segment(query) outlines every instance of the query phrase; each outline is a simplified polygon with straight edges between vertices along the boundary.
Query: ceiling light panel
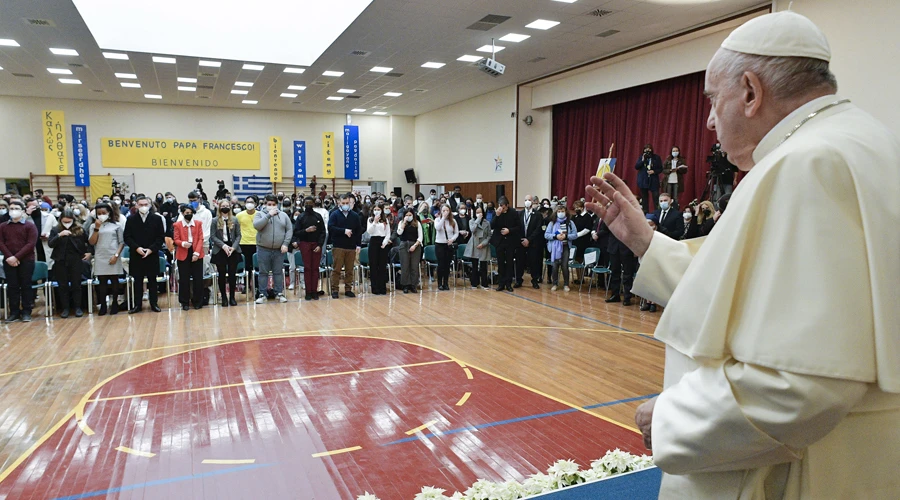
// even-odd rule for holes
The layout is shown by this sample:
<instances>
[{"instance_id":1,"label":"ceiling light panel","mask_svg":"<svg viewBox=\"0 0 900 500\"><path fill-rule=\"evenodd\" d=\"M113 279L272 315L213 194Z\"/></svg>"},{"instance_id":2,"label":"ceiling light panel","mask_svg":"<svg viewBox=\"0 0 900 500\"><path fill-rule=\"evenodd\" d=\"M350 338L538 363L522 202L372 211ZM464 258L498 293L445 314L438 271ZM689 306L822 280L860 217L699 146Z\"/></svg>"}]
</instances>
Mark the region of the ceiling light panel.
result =
<instances>
[{"instance_id":1,"label":"ceiling light panel","mask_svg":"<svg viewBox=\"0 0 900 500\"><path fill-rule=\"evenodd\" d=\"M11 39L0 39L0 46L18 47L20 46L15 40Z\"/></svg>"},{"instance_id":2,"label":"ceiling light panel","mask_svg":"<svg viewBox=\"0 0 900 500\"><path fill-rule=\"evenodd\" d=\"M350 111L355 112L360 112L358 113L366 112L366 109L360 108L355 108Z\"/></svg>"},{"instance_id":3,"label":"ceiling light panel","mask_svg":"<svg viewBox=\"0 0 900 500\"><path fill-rule=\"evenodd\" d=\"M202 67L212 67L217 68L221 67L221 62L217 61L204 60L200 60L198 64Z\"/></svg>"},{"instance_id":4,"label":"ceiling light panel","mask_svg":"<svg viewBox=\"0 0 900 500\"><path fill-rule=\"evenodd\" d=\"M343 72L333 71L326 71L321 75L329 77L340 77L344 74Z\"/></svg>"},{"instance_id":5,"label":"ceiling light panel","mask_svg":"<svg viewBox=\"0 0 900 500\"><path fill-rule=\"evenodd\" d=\"M240 87L251 87L253 86L253 82L250 82L236 81L234 85Z\"/></svg>"},{"instance_id":6,"label":"ceiling light panel","mask_svg":"<svg viewBox=\"0 0 900 500\"><path fill-rule=\"evenodd\" d=\"M479 61L484 58L481 56L469 55L465 55L458 58L457 59L458 61L467 62L475 62Z\"/></svg>"},{"instance_id":7,"label":"ceiling light panel","mask_svg":"<svg viewBox=\"0 0 900 500\"><path fill-rule=\"evenodd\" d=\"M377 67L373 67L370 71L374 72L383 73L387 73L391 72L394 68L375 66Z\"/></svg>"},{"instance_id":8,"label":"ceiling light panel","mask_svg":"<svg viewBox=\"0 0 900 500\"><path fill-rule=\"evenodd\" d=\"M59 81L64 84L77 84L79 85L83 83L78 79L60 78Z\"/></svg>"},{"instance_id":9,"label":"ceiling light panel","mask_svg":"<svg viewBox=\"0 0 900 500\"><path fill-rule=\"evenodd\" d=\"M134 82L121 82L121 86L125 88L141 88L141 84Z\"/></svg>"},{"instance_id":10,"label":"ceiling light panel","mask_svg":"<svg viewBox=\"0 0 900 500\"><path fill-rule=\"evenodd\" d=\"M197 83L197 78L185 77L178 77L176 82L183 83Z\"/></svg>"},{"instance_id":11,"label":"ceiling light panel","mask_svg":"<svg viewBox=\"0 0 900 500\"><path fill-rule=\"evenodd\" d=\"M50 48L51 53L55 55L66 56L77 56L79 55L77 51L73 49L54 48Z\"/></svg>"},{"instance_id":12,"label":"ceiling light panel","mask_svg":"<svg viewBox=\"0 0 900 500\"><path fill-rule=\"evenodd\" d=\"M288 90L294 90L301 91L306 89L306 87L304 86L294 85L290 85L289 87L288 85Z\"/></svg>"},{"instance_id":13,"label":"ceiling light panel","mask_svg":"<svg viewBox=\"0 0 900 500\"><path fill-rule=\"evenodd\" d=\"M294 93L281 93L280 95L281 97L290 98L296 98L298 94Z\"/></svg>"},{"instance_id":14,"label":"ceiling light panel","mask_svg":"<svg viewBox=\"0 0 900 500\"><path fill-rule=\"evenodd\" d=\"M107 52L102 52L103 56L108 59L121 60L127 60L129 59L128 55L123 53Z\"/></svg>"},{"instance_id":15,"label":"ceiling light panel","mask_svg":"<svg viewBox=\"0 0 900 500\"><path fill-rule=\"evenodd\" d=\"M396 92L388 92L384 94L384 96L391 97L398 97L402 95L402 93Z\"/></svg>"},{"instance_id":16,"label":"ceiling light panel","mask_svg":"<svg viewBox=\"0 0 900 500\"><path fill-rule=\"evenodd\" d=\"M240 10L240 15L234 15L235 8L210 8L211 2L193 2L181 0L155 0L151 2L137 2L117 0L72 0L100 48L113 48L123 51L166 54L243 61L258 61L295 66L311 66L370 4L373 0L331 0L327 2L298 2L294 0L255 0L250 7L247 3L227 2ZM303 19L303 30L297 30L296 19ZM122 22L126 19L141 20L137 22Z\"/></svg>"},{"instance_id":17,"label":"ceiling light panel","mask_svg":"<svg viewBox=\"0 0 900 500\"><path fill-rule=\"evenodd\" d=\"M52 74L72 75L73 74L71 70L66 69L52 68L48 68L47 71Z\"/></svg>"},{"instance_id":18,"label":"ceiling light panel","mask_svg":"<svg viewBox=\"0 0 900 500\"><path fill-rule=\"evenodd\" d=\"M251 64L247 63L242 66L243 71L244 70L255 71L261 71L264 69L264 65Z\"/></svg>"},{"instance_id":19,"label":"ceiling light panel","mask_svg":"<svg viewBox=\"0 0 900 500\"><path fill-rule=\"evenodd\" d=\"M353 93L357 91L354 89L344 89L342 88L337 91L338 93L347 94L351 94Z\"/></svg>"},{"instance_id":20,"label":"ceiling light panel","mask_svg":"<svg viewBox=\"0 0 900 500\"><path fill-rule=\"evenodd\" d=\"M174 57L154 56L153 55L152 60L154 63L167 64L176 64L176 60Z\"/></svg>"},{"instance_id":21,"label":"ceiling light panel","mask_svg":"<svg viewBox=\"0 0 900 500\"><path fill-rule=\"evenodd\" d=\"M242 95L247 95L249 92L246 90L233 89L232 91L231 89L231 94Z\"/></svg>"},{"instance_id":22,"label":"ceiling light panel","mask_svg":"<svg viewBox=\"0 0 900 500\"><path fill-rule=\"evenodd\" d=\"M446 63L434 62L427 62L421 65L425 68L437 69L441 68L446 65L444 64Z\"/></svg>"},{"instance_id":23,"label":"ceiling light panel","mask_svg":"<svg viewBox=\"0 0 900 500\"><path fill-rule=\"evenodd\" d=\"M560 24L559 22L548 20L539 19L525 26L527 28L545 30L552 28Z\"/></svg>"},{"instance_id":24,"label":"ceiling light panel","mask_svg":"<svg viewBox=\"0 0 900 500\"><path fill-rule=\"evenodd\" d=\"M301 74L305 72L305 69L303 68L286 67L284 70L284 73Z\"/></svg>"},{"instance_id":25,"label":"ceiling light panel","mask_svg":"<svg viewBox=\"0 0 900 500\"><path fill-rule=\"evenodd\" d=\"M157 94L144 94L144 97L148 99L162 99L162 96Z\"/></svg>"},{"instance_id":26,"label":"ceiling light panel","mask_svg":"<svg viewBox=\"0 0 900 500\"><path fill-rule=\"evenodd\" d=\"M122 79L137 79L137 75L130 73L115 73L115 77Z\"/></svg>"},{"instance_id":27,"label":"ceiling light panel","mask_svg":"<svg viewBox=\"0 0 900 500\"><path fill-rule=\"evenodd\" d=\"M340 96L329 96L325 99L332 101L339 101L344 99L344 97Z\"/></svg>"},{"instance_id":28,"label":"ceiling light panel","mask_svg":"<svg viewBox=\"0 0 900 500\"><path fill-rule=\"evenodd\" d=\"M501 41L518 43L530 38L530 35L526 35L511 33L504 36L499 39Z\"/></svg>"},{"instance_id":29,"label":"ceiling light panel","mask_svg":"<svg viewBox=\"0 0 900 500\"><path fill-rule=\"evenodd\" d=\"M388 114L385 112L373 112L373 115L376 115L383 116Z\"/></svg>"},{"instance_id":30,"label":"ceiling light panel","mask_svg":"<svg viewBox=\"0 0 900 500\"><path fill-rule=\"evenodd\" d=\"M178 90L181 91L194 92L196 91L196 87L192 86L177 86Z\"/></svg>"},{"instance_id":31,"label":"ceiling light panel","mask_svg":"<svg viewBox=\"0 0 900 500\"><path fill-rule=\"evenodd\" d=\"M493 53L499 52L505 49L505 47L499 46L498 46L485 45L475 50L482 52L489 52L487 53L495 52Z\"/></svg>"},{"instance_id":32,"label":"ceiling light panel","mask_svg":"<svg viewBox=\"0 0 900 500\"><path fill-rule=\"evenodd\" d=\"M256 100L242 100L242 104L248 104L253 105L258 104L258 101Z\"/></svg>"}]
</instances>

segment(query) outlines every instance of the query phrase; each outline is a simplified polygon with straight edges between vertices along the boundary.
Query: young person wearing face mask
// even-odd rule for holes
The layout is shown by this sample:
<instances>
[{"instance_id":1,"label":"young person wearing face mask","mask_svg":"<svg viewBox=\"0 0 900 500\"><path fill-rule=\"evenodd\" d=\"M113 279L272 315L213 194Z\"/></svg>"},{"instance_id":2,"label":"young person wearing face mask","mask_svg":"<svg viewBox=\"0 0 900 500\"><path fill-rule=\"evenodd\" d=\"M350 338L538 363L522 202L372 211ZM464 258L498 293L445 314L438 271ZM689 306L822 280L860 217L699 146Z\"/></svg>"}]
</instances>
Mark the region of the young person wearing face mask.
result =
<instances>
[{"instance_id":1,"label":"young person wearing face mask","mask_svg":"<svg viewBox=\"0 0 900 500\"><path fill-rule=\"evenodd\" d=\"M388 278L387 267L389 259L390 247L393 243L391 239L391 226L389 213L385 213L385 206L380 202L372 209L372 215L367 221L367 232L370 237L368 248L371 287L374 295L386 295Z\"/></svg>"},{"instance_id":2,"label":"young person wearing face mask","mask_svg":"<svg viewBox=\"0 0 900 500\"><path fill-rule=\"evenodd\" d=\"M332 252L334 264L331 279L332 298L336 300L339 296L339 288L342 269L344 274L344 295L351 298L356 297L352 290L355 261L361 247L361 239L363 231L360 217L352 211L350 195L346 194L340 197L339 210L331 215L328 222L330 238L333 246Z\"/></svg>"},{"instance_id":3,"label":"young person wearing face mask","mask_svg":"<svg viewBox=\"0 0 900 500\"><path fill-rule=\"evenodd\" d=\"M148 279L148 291L150 307L153 312L161 312L158 303L158 289L155 277L159 274L159 266L158 255L164 244L165 230L163 218L151 212L151 200L146 197L141 197L137 199L137 214L127 219L124 230L124 240L130 251L129 270L131 275L134 279L133 283L135 303L128 314L133 314L142 311L143 279Z\"/></svg>"},{"instance_id":4,"label":"young person wearing face mask","mask_svg":"<svg viewBox=\"0 0 900 500\"><path fill-rule=\"evenodd\" d=\"M469 227L469 223L472 217L468 208L464 203L460 202L457 206L458 206L457 212L455 218L459 231L459 236L457 240L457 244L468 244L471 234Z\"/></svg>"},{"instance_id":5,"label":"young person wearing face mask","mask_svg":"<svg viewBox=\"0 0 900 500\"><path fill-rule=\"evenodd\" d=\"M595 225L592 215L586 211L584 202L580 200L576 200L573 204L574 214L571 219L575 226L577 233L577 238L574 242L574 246L576 250L574 260L579 263L583 263L584 259L585 251L591 242L591 233L592 229ZM584 269L579 269L577 278L574 283L580 284L583 277Z\"/></svg>"},{"instance_id":6,"label":"young person wearing face mask","mask_svg":"<svg viewBox=\"0 0 900 500\"><path fill-rule=\"evenodd\" d=\"M241 226L232 212L232 207L230 202L226 200L221 200L218 206L218 216L214 221L210 236L210 250L212 254L211 262L217 267L219 291L221 298L221 305L225 307L238 305L235 298L238 262L242 259L240 242L242 237L241 232ZM228 287L228 295L226 298L226 283Z\"/></svg>"},{"instance_id":7,"label":"young person wearing face mask","mask_svg":"<svg viewBox=\"0 0 900 500\"><path fill-rule=\"evenodd\" d=\"M175 258L178 270L179 300L183 310L188 310L193 296L194 309L200 309L203 305L203 258L204 254L203 233L202 227L199 221L194 220L194 209L189 205L183 205L181 209L181 216L174 226L173 231L176 250Z\"/></svg>"},{"instance_id":8,"label":"young person wearing face mask","mask_svg":"<svg viewBox=\"0 0 900 500\"><path fill-rule=\"evenodd\" d=\"M301 254L304 265L305 300L318 300L319 274L319 265L326 240L326 224L320 213L315 210L315 199L310 196L302 200L304 210L296 217L293 228L292 246Z\"/></svg>"},{"instance_id":9,"label":"young person wearing face mask","mask_svg":"<svg viewBox=\"0 0 900 500\"><path fill-rule=\"evenodd\" d=\"M558 205L555 212L556 219L549 223L544 235L547 242L547 247L552 265L551 277L552 285L551 291L558 290L560 270L563 277L564 291L569 292L569 270L568 266L570 245L577 239L577 231L574 224L570 218L565 205Z\"/></svg>"},{"instance_id":10,"label":"young person wearing face mask","mask_svg":"<svg viewBox=\"0 0 900 500\"><path fill-rule=\"evenodd\" d=\"M246 198L245 203L245 210L235 216L240 226L241 238L239 242L241 253L244 259L245 269L249 274L253 269L252 258L256 251L256 245L257 231L253 224L254 218L257 212L256 208L259 202L257 196L251 195ZM255 298L259 297L259 291L257 288ZM245 288L244 293L250 293ZM249 279L247 285L249 288Z\"/></svg>"},{"instance_id":11,"label":"young person wearing face mask","mask_svg":"<svg viewBox=\"0 0 900 500\"><path fill-rule=\"evenodd\" d=\"M642 155L637 161L634 168L638 171L637 184L641 194L641 202L644 213L650 212L649 206L651 193L654 205L660 194L659 178L662 168L662 161L660 157L653 153L652 145L645 144Z\"/></svg>"},{"instance_id":12,"label":"young person wearing face mask","mask_svg":"<svg viewBox=\"0 0 900 500\"><path fill-rule=\"evenodd\" d=\"M509 209L509 204L507 198L500 198L496 214L491 222L492 234L491 243L496 247L498 267L499 285L496 291L513 291L512 284L514 276L514 256L516 248L520 245L521 233L521 227L518 216L515 211Z\"/></svg>"},{"instance_id":13,"label":"young person wearing face mask","mask_svg":"<svg viewBox=\"0 0 900 500\"><path fill-rule=\"evenodd\" d=\"M520 240L520 246L516 249L515 266L515 288L521 287L524 281L524 274L527 268L531 277L531 282L534 289L540 289L539 281L541 273L541 259L543 252L544 232L542 225L543 219L540 213L536 209L536 196L526 195L524 203L524 209L517 214L522 231L522 236Z\"/></svg>"},{"instance_id":14,"label":"young person wearing face mask","mask_svg":"<svg viewBox=\"0 0 900 500\"><path fill-rule=\"evenodd\" d=\"M179 206L176 197L170 192L166 192L164 196L164 200L160 208L159 213L166 218L169 224L174 224L179 214Z\"/></svg>"},{"instance_id":15,"label":"young person wearing face mask","mask_svg":"<svg viewBox=\"0 0 900 500\"><path fill-rule=\"evenodd\" d=\"M119 276L123 273L123 267L120 257L125 245L123 227L119 222L120 213L104 202L95 206L95 219L87 226L88 236L88 243L93 247L94 261L94 274L98 280L97 297L100 303L99 316L107 315L107 293L109 286L112 298L111 305L109 310L110 316L118 313Z\"/></svg>"},{"instance_id":16,"label":"young person wearing face mask","mask_svg":"<svg viewBox=\"0 0 900 500\"><path fill-rule=\"evenodd\" d=\"M193 210L193 219L195 223L199 223L203 231L203 244L204 250L203 255L202 270L204 274L207 274L211 267L210 236L212 228L212 223L215 217L213 213L209 208L201 193L193 191L188 194L189 205ZM217 291L211 289L211 280L206 283L210 288L209 293L204 299L204 306L208 302L208 298ZM183 216L179 216L178 220L182 220Z\"/></svg>"},{"instance_id":17,"label":"young person wearing face mask","mask_svg":"<svg viewBox=\"0 0 900 500\"><path fill-rule=\"evenodd\" d=\"M435 239L435 251L438 262L437 274L438 284L438 289L446 291L449 290L449 284L450 264L451 260L455 255L455 246L459 233L459 228L452 214L448 203L440 207L440 212L434 223L436 236Z\"/></svg>"},{"instance_id":18,"label":"young person wearing face mask","mask_svg":"<svg viewBox=\"0 0 900 500\"><path fill-rule=\"evenodd\" d=\"M7 222L10 218L8 213L9 205L8 201L4 199L0 199L0 224Z\"/></svg>"},{"instance_id":19,"label":"young person wearing face mask","mask_svg":"<svg viewBox=\"0 0 900 500\"><path fill-rule=\"evenodd\" d=\"M266 302L268 297L268 276L271 271L273 277L273 287L272 292L280 303L288 302L284 294L284 281L283 268L284 256L288 251L293 232L293 226L287 214L279 209L276 197L268 194L265 198L265 208L261 211L257 211L254 218L253 224L257 231L257 262L259 270L258 283L259 296L256 301L258 305Z\"/></svg>"},{"instance_id":20,"label":"young person wearing face mask","mask_svg":"<svg viewBox=\"0 0 900 500\"><path fill-rule=\"evenodd\" d=\"M681 156L680 150L677 146L672 148L671 153L664 163L662 172L665 183L665 192L669 194L673 200L678 200L679 195L685 190L684 177L688 170L688 166L683 156Z\"/></svg>"},{"instance_id":21,"label":"young person wearing face mask","mask_svg":"<svg viewBox=\"0 0 900 500\"><path fill-rule=\"evenodd\" d=\"M683 232L684 228L682 214L674 205L672 197L666 193L662 193L659 198L659 210L655 213L658 223L658 231L665 235L677 240Z\"/></svg>"},{"instance_id":22,"label":"young person wearing face mask","mask_svg":"<svg viewBox=\"0 0 900 500\"><path fill-rule=\"evenodd\" d=\"M492 202L487 202L485 205L485 216L488 221L492 223L494 219L497 214L494 203Z\"/></svg>"},{"instance_id":23,"label":"young person wearing face mask","mask_svg":"<svg viewBox=\"0 0 900 500\"><path fill-rule=\"evenodd\" d=\"M82 298L81 280L82 270L82 261L90 259L90 255L87 251L87 238L82 227L75 223L75 216L69 209L61 214L59 225L52 229L48 242L49 246L52 250L52 258L56 263L54 270L54 279L59 283L60 317L65 318L69 317L70 306L74 305L76 317L82 317L84 312L81 308Z\"/></svg>"},{"instance_id":24,"label":"young person wearing face mask","mask_svg":"<svg viewBox=\"0 0 900 500\"><path fill-rule=\"evenodd\" d=\"M682 240L696 238L700 236L700 227L694 214L693 207L690 206L683 210L682 215L684 223L684 229L679 239Z\"/></svg>"},{"instance_id":25,"label":"young person wearing face mask","mask_svg":"<svg viewBox=\"0 0 900 500\"><path fill-rule=\"evenodd\" d=\"M14 200L9 203L9 212L10 220L0 225L0 252L3 256L3 267L7 282L7 295L10 314L4 322L9 323L21 320L27 322L32 320L31 315L34 304L34 297L35 291L31 288L33 271L35 266L35 249L38 239L38 229L25 213L25 205L20 201Z\"/></svg>"},{"instance_id":26,"label":"young person wearing face mask","mask_svg":"<svg viewBox=\"0 0 900 500\"><path fill-rule=\"evenodd\" d=\"M400 212L400 219L397 226L396 233L399 241L397 246L401 268L401 274L400 283L403 288L404 293L414 293L418 291L419 279L419 267L421 260L423 245L423 232L422 227L412 209L406 209Z\"/></svg>"},{"instance_id":27,"label":"young person wearing face mask","mask_svg":"<svg viewBox=\"0 0 900 500\"><path fill-rule=\"evenodd\" d=\"M476 289L480 285L485 291L490 289L488 278L488 264L491 259L490 243L492 231L490 225L484 217L484 207L480 205L474 209L474 217L470 220L468 225L471 235L470 239L464 252L464 258L469 259L472 263L472 272L470 279L472 289Z\"/></svg>"}]
</instances>

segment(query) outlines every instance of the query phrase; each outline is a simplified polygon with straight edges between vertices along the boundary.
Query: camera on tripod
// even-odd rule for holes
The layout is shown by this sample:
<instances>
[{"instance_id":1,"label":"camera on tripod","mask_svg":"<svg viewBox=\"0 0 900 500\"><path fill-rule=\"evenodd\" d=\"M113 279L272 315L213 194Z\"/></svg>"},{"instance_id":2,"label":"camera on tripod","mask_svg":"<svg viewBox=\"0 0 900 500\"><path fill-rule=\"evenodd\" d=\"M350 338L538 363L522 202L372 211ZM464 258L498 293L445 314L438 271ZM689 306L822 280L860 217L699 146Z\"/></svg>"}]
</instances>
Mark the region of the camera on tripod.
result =
<instances>
[{"instance_id":1,"label":"camera on tripod","mask_svg":"<svg viewBox=\"0 0 900 500\"><path fill-rule=\"evenodd\" d=\"M710 166L708 174L710 176L720 176L734 171L737 169L727 160L727 153L722 150L720 143L717 143L712 146L710 155L705 159Z\"/></svg>"}]
</instances>

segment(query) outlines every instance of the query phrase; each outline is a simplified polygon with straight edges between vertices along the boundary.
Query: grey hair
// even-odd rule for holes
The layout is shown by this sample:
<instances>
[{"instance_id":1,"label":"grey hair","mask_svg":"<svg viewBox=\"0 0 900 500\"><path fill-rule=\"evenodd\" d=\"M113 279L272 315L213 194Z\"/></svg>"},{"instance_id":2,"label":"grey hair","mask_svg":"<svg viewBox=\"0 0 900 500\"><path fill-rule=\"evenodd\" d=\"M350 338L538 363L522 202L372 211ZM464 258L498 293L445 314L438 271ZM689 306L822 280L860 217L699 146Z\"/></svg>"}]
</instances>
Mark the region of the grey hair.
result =
<instances>
[{"instance_id":1,"label":"grey hair","mask_svg":"<svg viewBox=\"0 0 900 500\"><path fill-rule=\"evenodd\" d=\"M801 57L783 57L761 56L735 52L726 49L722 49L727 55L720 63L716 71L730 81L730 85L736 85L745 71L756 74L775 99L783 99L804 94L809 91L823 88L828 90L832 93L837 93L838 85L835 75L831 72L827 61L817 59Z\"/></svg>"}]
</instances>

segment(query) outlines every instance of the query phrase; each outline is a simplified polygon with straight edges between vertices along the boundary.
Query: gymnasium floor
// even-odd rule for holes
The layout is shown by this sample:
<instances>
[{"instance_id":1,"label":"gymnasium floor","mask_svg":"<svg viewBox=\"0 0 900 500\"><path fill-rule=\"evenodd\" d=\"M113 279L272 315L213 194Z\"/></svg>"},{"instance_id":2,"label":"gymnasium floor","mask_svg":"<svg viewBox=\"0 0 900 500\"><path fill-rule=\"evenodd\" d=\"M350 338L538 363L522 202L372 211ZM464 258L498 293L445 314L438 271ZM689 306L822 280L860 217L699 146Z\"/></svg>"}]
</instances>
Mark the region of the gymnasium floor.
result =
<instances>
[{"instance_id":1,"label":"gymnasium floor","mask_svg":"<svg viewBox=\"0 0 900 500\"><path fill-rule=\"evenodd\" d=\"M347 298L302 302L289 291L291 302L164 312L20 323L0 328L0 395L0 499L89 498L259 498L352 499L366 491L387 499L410 499L425 485L461 492L477 479L521 480L564 457L586 465L612 448L645 453L632 419L635 407L662 388L663 347L651 334L660 315L603 303L603 291L563 293L521 288L513 294L458 288L448 291Z\"/></svg>"}]
</instances>

